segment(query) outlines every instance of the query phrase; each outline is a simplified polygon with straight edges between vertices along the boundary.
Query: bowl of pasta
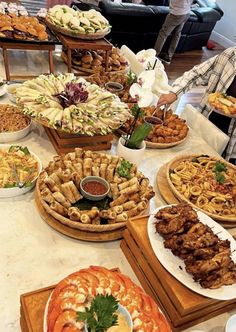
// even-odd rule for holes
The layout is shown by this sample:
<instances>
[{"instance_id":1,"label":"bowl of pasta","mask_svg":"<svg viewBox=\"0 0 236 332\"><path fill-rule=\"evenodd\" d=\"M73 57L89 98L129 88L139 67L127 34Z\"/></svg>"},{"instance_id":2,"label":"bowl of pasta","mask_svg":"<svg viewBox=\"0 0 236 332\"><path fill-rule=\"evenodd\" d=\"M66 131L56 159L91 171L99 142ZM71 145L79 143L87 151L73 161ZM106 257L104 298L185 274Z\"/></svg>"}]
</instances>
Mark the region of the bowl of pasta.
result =
<instances>
[{"instance_id":1,"label":"bowl of pasta","mask_svg":"<svg viewBox=\"0 0 236 332\"><path fill-rule=\"evenodd\" d=\"M204 212L217 221L236 223L236 166L233 165L227 162L222 158L205 155L186 155L175 158L167 164L167 171L166 175L169 186L179 201L186 201L196 208Z\"/></svg>"},{"instance_id":2,"label":"bowl of pasta","mask_svg":"<svg viewBox=\"0 0 236 332\"><path fill-rule=\"evenodd\" d=\"M33 152L29 151L27 147L20 146L14 145L0 145L0 198L8 197L12 197L24 194L33 188L40 173L42 169L42 165L40 160Z\"/></svg>"},{"instance_id":3,"label":"bowl of pasta","mask_svg":"<svg viewBox=\"0 0 236 332\"><path fill-rule=\"evenodd\" d=\"M26 136L30 131L32 121L29 117L25 115L15 106L7 104L3 104L1 105L0 106L0 116L1 120L0 125L0 143L6 143L16 141Z\"/></svg>"}]
</instances>

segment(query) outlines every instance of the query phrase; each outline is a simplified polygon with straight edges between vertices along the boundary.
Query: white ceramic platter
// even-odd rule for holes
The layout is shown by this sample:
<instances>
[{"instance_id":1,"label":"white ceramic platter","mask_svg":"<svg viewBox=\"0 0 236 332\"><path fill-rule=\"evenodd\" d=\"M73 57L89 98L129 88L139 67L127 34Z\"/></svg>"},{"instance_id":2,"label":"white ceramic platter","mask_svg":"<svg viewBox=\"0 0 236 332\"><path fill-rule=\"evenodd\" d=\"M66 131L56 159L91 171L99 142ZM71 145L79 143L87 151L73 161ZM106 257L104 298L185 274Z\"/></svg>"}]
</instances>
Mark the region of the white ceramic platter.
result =
<instances>
[{"instance_id":1,"label":"white ceramic platter","mask_svg":"<svg viewBox=\"0 0 236 332\"><path fill-rule=\"evenodd\" d=\"M14 197L17 196L24 194L29 191L34 187L39 174L42 170L42 164L40 160L37 155L30 151L30 154L37 160L38 164L38 174L32 182L32 183L30 186L21 188L17 187L9 188L0 188L0 198ZM13 145L0 144L0 150L4 149L7 150Z\"/></svg>"},{"instance_id":2,"label":"white ceramic platter","mask_svg":"<svg viewBox=\"0 0 236 332\"><path fill-rule=\"evenodd\" d=\"M197 293L210 298L221 300L228 300L236 298L236 284L227 286L223 286L218 289L206 289L201 287L199 283L194 281L192 275L186 272L185 267L184 261L180 258L172 254L171 250L164 248L164 240L162 236L156 232L155 225L155 214L161 209L166 206L162 206L154 211L148 220L148 234L150 241L151 245L156 256L159 261L167 271L173 275L177 280L190 289ZM212 219L201 211L197 211L200 222L209 226L213 231L220 239L224 240L228 239L230 241L232 254L231 256L234 262L236 262L236 242L233 238L222 226L217 223Z\"/></svg>"},{"instance_id":3,"label":"white ceramic platter","mask_svg":"<svg viewBox=\"0 0 236 332\"><path fill-rule=\"evenodd\" d=\"M7 84L4 84L0 86L0 97L6 94L7 90Z\"/></svg>"},{"instance_id":4,"label":"white ceramic platter","mask_svg":"<svg viewBox=\"0 0 236 332\"><path fill-rule=\"evenodd\" d=\"M32 120L30 120L30 122L28 126L18 131L10 132L1 132L0 135L0 143L16 142L17 141L24 137L30 132L31 128Z\"/></svg>"}]
</instances>

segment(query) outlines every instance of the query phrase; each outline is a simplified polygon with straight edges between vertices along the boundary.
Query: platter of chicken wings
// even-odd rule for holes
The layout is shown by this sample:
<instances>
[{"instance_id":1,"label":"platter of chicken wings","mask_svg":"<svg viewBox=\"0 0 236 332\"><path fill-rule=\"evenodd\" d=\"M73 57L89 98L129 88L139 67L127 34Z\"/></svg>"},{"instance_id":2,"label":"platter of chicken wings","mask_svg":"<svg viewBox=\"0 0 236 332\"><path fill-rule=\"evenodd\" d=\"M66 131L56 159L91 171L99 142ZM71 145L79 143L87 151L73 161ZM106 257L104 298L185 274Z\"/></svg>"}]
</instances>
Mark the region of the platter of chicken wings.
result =
<instances>
[{"instance_id":1,"label":"platter of chicken wings","mask_svg":"<svg viewBox=\"0 0 236 332\"><path fill-rule=\"evenodd\" d=\"M230 234L221 226L204 213L192 208L188 203L181 203L176 205L170 205L156 209L149 218L148 223L148 233L152 248L156 256L165 269L188 288L204 296L220 300L227 300L234 299L236 295L236 242Z\"/></svg>"}]
</instances>

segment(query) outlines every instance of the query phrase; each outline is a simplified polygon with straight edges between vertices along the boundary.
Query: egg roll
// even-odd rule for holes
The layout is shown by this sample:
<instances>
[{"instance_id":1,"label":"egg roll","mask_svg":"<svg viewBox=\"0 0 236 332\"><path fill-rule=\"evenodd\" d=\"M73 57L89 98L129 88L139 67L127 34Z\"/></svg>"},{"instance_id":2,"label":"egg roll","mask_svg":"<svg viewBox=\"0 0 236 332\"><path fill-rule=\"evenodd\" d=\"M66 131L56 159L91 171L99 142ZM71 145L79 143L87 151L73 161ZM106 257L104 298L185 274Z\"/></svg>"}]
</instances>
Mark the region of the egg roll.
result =
<instances>
[{"instance_id":1,"label":"egg roll","mask_svg":"<svg viewBox=\"0 0 236 332\"><path fill-rule=\"evenodd\" d=\"M81 179L84 177L83 168L83 164L79 162L75 164L74 165L75 171Z\"/></svg>"},{"instance_id":2,"label":"egg roll","mask_svg":"<svg viewBox=\"0 0 236 332\"><path fill-rule=\"evenodd\" d=\"M76 157L81 158L83 154L83 149L79 148L75 148L75 151Z\"/></svg>"},{"instance_id":3,"label":"egg roll","mask_svg":"<svg viewBox=\"0 0 236 332\"><path fill-rule=\"evenodd\" d=\"M48 188L44 188L40 193L43 200L49 203L53 203L55 200L51 192Z\"/></svg>"},{"instance_id":4,"label":"egg roll","mask_svg":"<svg viewBox=\"0 0 236 332\"><path fill-rule=\"evenodd\" d=\"M117 205L121 205L127 201L128 200L128 196L125 194L121 194L118 198L114 200L110 203L110 207L113 207Z\"/></svg>"},{"instance_id":5,"label":"egg roll","mask_svg":"<svg viewBox=\"0 0 236 332\"><path fill-rule=\"evenodd\" d=\"M92 174L92 166L93 162L92 158L85 158L83 164L84 177L89 176Z\"/></svg>"},{"instance_id":6,"label":"egg roll","mask_svg":"<svg viewBox=\"0 0 236 332\"><path fill-rule=\"evenodd\" d=\"M54 211L55 211L59 214L63 216L67 216L68 215L67 210L67 208L66 208L58 202L55 201L50 204L50 208Z\"/></svg>"},{"instance_id":7,"label":"egg roll","mask_svg":"<svg viewBox=\"0 0 236 332\"><path fill-rule=\"evenodd\" d=\"M77 172L76 172L72 173L72 174L71 178L77 188L81 187L80 186L81 178Z\"/></svg>"},{"instance_id":8,"label":"egg roll","mask_svg":"<svg viewBox=\"0 0 236 332\"><path fill-rule=\"evenodd\" d=\"M68 210L68 214L70 219L74 221L80 221L81 212L80 211L77 207L70 207Z\"/></svg>"},{"instance_id":9,"label":"egg roll","mask_svg":"<svg viewBox=\"0 0 236 332\"><path fill-rule=\"evenodd\" d=\"M120 191L135 184L139 184L137 177L133 177L133 178L129 180L119 184L118 186Z\"/></svg>"},{"instance_id":10,"label":"egg roll","mask_svg":"<svg viewBox=\"0 0 236 332\"><path fill-rule=\"evenodd\" d=\"M82 223L89 224L91 223L91 219L86 213L82 213L80 217L80 220Z\"/></svg>"},{"instance_id":11,"label":"egg roll","mask_svg":"<svg viewBox=\"0 0 236 332\"><path fill-rule=\"evenodd\" d=\"M61 191L64 196L73 204L77 201L76 200L73 193L72 193L69 182L67 182L61 185Z\"/></svg>"},{"instance_id":12,"label":"egg roll","mask_svg":"<svg viewBox=\"0 0 236 332\"><path fill-rule=\"evenodd\" d=\"M114 175L115 167L114 165L108 165L106 171L106 179L108 182L112 182L113 180Z\"/></svg>"},{"instance_id":13,"label":"egg roll","mask_svg":"<svg viewBox=\"0 0 236 332\"><path fill-rule=\"evenodd\" d=\"M48 177L44 179L44 183L47 185L51 192L56 192L58 191L59 193L60 189L59 187L52 178Z\"/></svg>"},{"instance_id":14,"label":"egg roll","mask_svg":"<svg viewBox=\"0 0 236 332\"><path fill-rule=\"evenodd\" d=\"M107 164L102 163L100 166L99 172L99 176L101 176L104 180L106 176L106 174Z\"/></svg>"},{"instance_id":15,"label":"egg roll","mask_svg":"<svg viewBox=\"0 0 236 332\"><path fill-rule=\"evenodd\" d=\"M110 196L114 199L113 200L117 199L120 193L119 194L118 184L116 183L110 183L110 191L112 195Z\"/></svg>"},{"instance_id":16,"label":"egg roll","mask_svg":"<svg viewBox=\"0 0 236 332\"><path fill-rule=\"evenodd\" d=\"M99 167L97 166L92 166L92 176L99 176Z\"/></svg>"},{"instance_id":17,"label":"egg roll","mask_svg":"<svg viewBox=\"0 0 236 332\"><path fill-rule=\"evenodd\" d=\"M67 199L66 198L61 192L54 192L52 195L57 202L61 203L64 207L69 208L71 205L70 201Z\"/></svg>"},{"instance_id":18,"label":"egg roll","mask_svg":"<svg viewBox=\"0 0 236 332\"><path fill-rule=\"evenodd\" d=\"M128 220L128 214L126 212L122 212L122 213L117 215L114 221L117 223L118 222L124 222Z\"/></svg>"},{"instance_id":19,"label":"egg roll","mask_svg":"<svg viewBox=\"0 0 236 332\"><path fill-rule=\"evenodd\" d=\"M134 208L136 205L135 201L129 201L127 202L122 205L124 211L125 210L126 212L126 210L130 210Z\"/></svg>"},{"instance_id":20,"label":"egg roll","mask_svg":"<svg viewBox=\"0 0 236 332\"><path fill-rule=\"evenodd\" d=\"M116 206L115 206L111 209L114 210L117 214L121 214L123 211L124 210L122 205L118 205Z\"/></svg>"},{"instance_id":21,"label":"egg roll","mask_svg":"<svg viewBox=\"0 0 236 332\"><path fill-rule=\"evenodd\" d=\"M83 196L82 196L77 188L73 182L74 181L70 181L69 180L68 185L74 197L75 201L76 202L83 198Z\"/></svg>"},{"instance_id":22,"label":"egg roll","mask_svg":"<svg viewBox=\"0 0 236 332\"><path fill-rule=\"evenodd\" d=\"M137 183L134 184L128 187L123 189L123 190L120 191L120 194L124 194L129 195L135 193L139 191L139 184Z\"/></svg>"}]
</instances>

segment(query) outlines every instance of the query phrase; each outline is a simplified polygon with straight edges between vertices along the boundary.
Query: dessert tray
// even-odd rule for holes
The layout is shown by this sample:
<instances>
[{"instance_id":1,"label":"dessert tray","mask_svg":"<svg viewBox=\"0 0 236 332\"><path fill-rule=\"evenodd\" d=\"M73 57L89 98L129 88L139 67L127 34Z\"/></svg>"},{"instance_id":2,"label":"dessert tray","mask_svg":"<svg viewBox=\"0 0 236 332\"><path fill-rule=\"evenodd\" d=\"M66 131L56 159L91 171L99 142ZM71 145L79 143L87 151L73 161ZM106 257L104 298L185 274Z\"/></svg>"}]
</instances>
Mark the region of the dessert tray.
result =
<instances>
[{"instance_id":1,"label":"dessert tray","mask_svg":"<svg viewBox=\"0 0 236 332\"><path fill-rule=\"evenodd\" d=\"M111 156L104 153L99 153L76 148L74 152L61 156L56 156L40 175L37 183L36 194L36 202L40 213L44 220L57 229L65 234L76 238L94 241L100 241L116 239L121 237L121 232L124 228L128 219L146 212L149 206L149 201L154 195L153 190L149 183L149 181L142 173L137 170L137 167L117 156ZM78 190L80 186L80 182L83 178L91 175L103 177L110 185L110 191L108 195L104 200L97 203L85 200ZM121 172L127 171L127 162L130 168L127 174Z\"/></svg>"},{"instance_id":2,"label":"dessert tray","mask_svg":"<svg viewBox=\"0 0 236 332\"><path fill-rule=\"evenodd\" d=\"M179 201L185 201L189 203L194 207L200 210L218 222L236 223L236 208L235 201L236 179L236 167L223 159L205 155L188 155L175 158L167 164L166 174L168 186Z\"/></svg>"}]
</instances>

